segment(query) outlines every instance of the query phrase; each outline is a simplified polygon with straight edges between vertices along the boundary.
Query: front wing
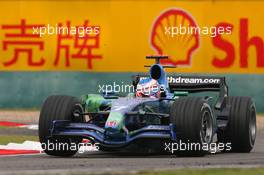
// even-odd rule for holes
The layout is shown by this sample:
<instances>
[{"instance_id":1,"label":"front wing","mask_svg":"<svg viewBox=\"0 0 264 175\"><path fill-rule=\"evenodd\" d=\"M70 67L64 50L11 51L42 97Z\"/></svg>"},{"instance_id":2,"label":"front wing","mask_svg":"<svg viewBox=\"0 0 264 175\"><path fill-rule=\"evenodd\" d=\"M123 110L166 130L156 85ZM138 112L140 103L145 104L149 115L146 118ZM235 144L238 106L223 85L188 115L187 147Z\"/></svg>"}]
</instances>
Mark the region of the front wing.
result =
<instances>
[{"instance_id":1,"label":"front wing","mask_svg":"<svg viewBox=\"0 0 264 175\"><path fill-rule=\"evenodd\" d=\"M108 147L122 147L126 146L136 140L141 139L170 139L174 141L178 140L177 139L175 130L175 126L173 124L167 125L149 125L140 129L137 130L130 134L126 134L126 136L121 140L109 139L107 131L103 128L97 126L93 124L85 123L72 123L71 121L65 120L55 120L57 121L53 121L52 128L50 132L50 137L76 137L85 138L100 144L103 146Z\"/></svg>"}]
</instances>

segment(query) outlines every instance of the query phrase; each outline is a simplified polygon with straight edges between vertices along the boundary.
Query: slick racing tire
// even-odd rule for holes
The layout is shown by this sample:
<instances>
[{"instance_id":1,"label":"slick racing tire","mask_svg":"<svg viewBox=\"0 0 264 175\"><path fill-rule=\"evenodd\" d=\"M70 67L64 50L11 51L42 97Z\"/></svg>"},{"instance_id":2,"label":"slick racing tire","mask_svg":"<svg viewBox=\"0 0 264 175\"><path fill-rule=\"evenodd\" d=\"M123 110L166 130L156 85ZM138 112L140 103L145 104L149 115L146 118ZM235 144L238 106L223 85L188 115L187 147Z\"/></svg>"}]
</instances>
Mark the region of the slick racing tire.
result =
<instances>
[{"instance_id":1,"label":"slick racing tire","mask_svg":"<svg viewBox=\"0 0 264 175\"><path fill-rule=\"evenodd\" d=\"M61 156L65 157L74 155L78 150L79 144L81 140L80 138L54 138L50 137L50 132L52 125L53 120L70 120L73 122L83 122L83 117L75 118L72 113L77 111L81 113L83 112L82 106L80 105L80 101L74 97L66 96L61 96L57 95L55 96L51 96L46 99L43 105L40 113L39 122L39 138L43 151L49 155L57 156ZM77 145L72 146L73 143Z\"/></svg>"},{"instance_id":2,"label":"slick racing tire","mask_svg":"<svg viewBox=\"0 0 264 175\"><path fill-rule=\"evenodd\" d=\"M228 96L227 101L230 106L230 115L228 121L227 127L226 127L223 132L218 133L218 138L219 142L222 142L226 144L229 143L231 148L231 150L229 151L235 152L246 153L250 152L253 148L255 143L257 127L256 129L256 110L255 105L251 98L249 97L229 97Z\"/></svg>"},{"instance_id":3,"label":"slick racing tire","mask_svg":"<svg viewBox=\"0 0 264 175\"><path fill-rule=\"evenodd\" d=\"M179 156L203 156L209 152L210 146L212 142L213 136L213 116L211 108L208 103L204 98L198 97L183 97L176 100L172 105L170 113L170 117L171 123L175 126L177 142L173 144L178 146L173 148L177 150L173 153L175 153Z\"/></svg>"}]
</instances>

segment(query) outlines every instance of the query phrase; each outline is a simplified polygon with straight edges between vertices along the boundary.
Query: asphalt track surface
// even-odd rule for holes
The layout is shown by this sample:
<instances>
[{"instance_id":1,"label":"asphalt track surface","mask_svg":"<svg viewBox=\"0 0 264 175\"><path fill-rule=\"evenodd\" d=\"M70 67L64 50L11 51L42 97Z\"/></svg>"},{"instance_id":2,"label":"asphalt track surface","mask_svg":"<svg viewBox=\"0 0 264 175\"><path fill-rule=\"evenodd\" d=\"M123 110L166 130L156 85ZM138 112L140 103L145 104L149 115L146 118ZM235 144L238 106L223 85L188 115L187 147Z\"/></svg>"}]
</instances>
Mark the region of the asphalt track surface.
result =
<instances>
[{"instance_id":1,"label":"asphalt track surface","mask_svg":"<svg viewBox=\"0 0 264 175\"><path fill-rule=\"evenodd\" d=\"M0 156L0 174L51 174L56 173L56 174L79 173L87 172L90 173L105 173L114 172L119 173L135 172L145 170L158 170L165 169L188 168L197 167L195 168L214 167L264 167L264 131L258 131L256 143L254 149L251 153L223 153L211 154L204 157L177 157L173 155L140 155L118 154L109 153L97 151L80 154L78 154L71 158L60 158L44 155L46 154L32 155L6 156Z\"/></svg>"}]
</instances>

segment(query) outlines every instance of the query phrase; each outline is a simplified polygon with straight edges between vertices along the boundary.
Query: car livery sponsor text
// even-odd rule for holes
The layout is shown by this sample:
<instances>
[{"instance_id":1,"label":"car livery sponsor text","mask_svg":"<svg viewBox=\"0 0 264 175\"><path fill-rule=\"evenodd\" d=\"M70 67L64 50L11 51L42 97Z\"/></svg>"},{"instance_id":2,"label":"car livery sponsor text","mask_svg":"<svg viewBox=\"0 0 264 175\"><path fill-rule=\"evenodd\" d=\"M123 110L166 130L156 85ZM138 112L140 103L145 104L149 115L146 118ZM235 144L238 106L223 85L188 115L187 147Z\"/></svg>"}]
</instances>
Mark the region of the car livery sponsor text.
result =
<instances>
[{"instance_id":1,"label":"car livery sponsor text","mask_svg":"<svg viewBox=\"0 0 264 175\"><path fill-rule=\"evenodd\" d=\"M212 78L196 77L174 77L170 76L169 78L168 76L168 82L171 83L178 83L195 84L219 84L221 80L218 78Z\"/></svg>"}]
</instances>

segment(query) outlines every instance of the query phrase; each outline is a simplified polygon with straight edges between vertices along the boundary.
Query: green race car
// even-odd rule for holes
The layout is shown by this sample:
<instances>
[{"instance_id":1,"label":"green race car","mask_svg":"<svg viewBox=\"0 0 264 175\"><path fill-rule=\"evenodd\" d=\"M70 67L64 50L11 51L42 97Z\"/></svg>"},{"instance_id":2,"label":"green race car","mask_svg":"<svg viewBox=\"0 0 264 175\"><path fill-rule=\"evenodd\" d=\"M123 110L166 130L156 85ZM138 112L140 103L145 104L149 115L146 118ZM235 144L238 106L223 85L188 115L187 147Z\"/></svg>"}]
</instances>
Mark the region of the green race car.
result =
<instances>
[{"instance_id":1,"label":"green race car","mask_svg":"<svg viewBox=\"0 0 264 175\"><path fill-rule=\"evenodd\" d=\"M163 68L169 68L172 66L164 66L160 64L160 59L166 59L166 56L149 56L148 59L156 59L156 64L150 66L149 75L138 75L133 78L133 83L134 93L128 95L124 97L119 97L113 93L84 95L80 98L57 95L48 97L42 107L39 120L39 138L43 149L48 155L63 156L73 156L78 150L84 138L88 139L89 143L96 144L97 148L102 151L122 151L165 154L170 153L185 156L202 156L210 152L224 151L241 152L250 152L254 146L256 135L256 111L254 103L250 97L236 97L228 96L228 89L224 77L167 75Z\"/></svg>"}]
</instances>

